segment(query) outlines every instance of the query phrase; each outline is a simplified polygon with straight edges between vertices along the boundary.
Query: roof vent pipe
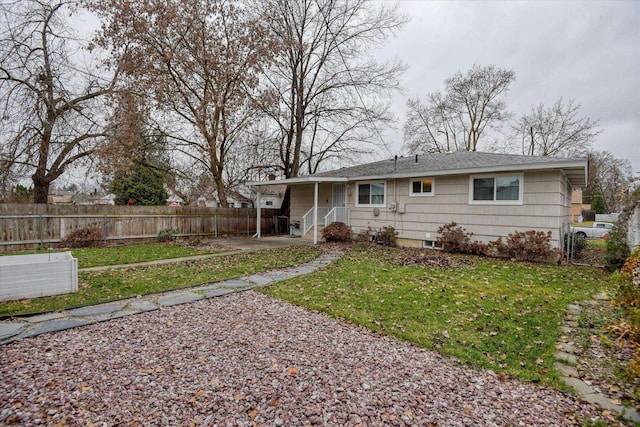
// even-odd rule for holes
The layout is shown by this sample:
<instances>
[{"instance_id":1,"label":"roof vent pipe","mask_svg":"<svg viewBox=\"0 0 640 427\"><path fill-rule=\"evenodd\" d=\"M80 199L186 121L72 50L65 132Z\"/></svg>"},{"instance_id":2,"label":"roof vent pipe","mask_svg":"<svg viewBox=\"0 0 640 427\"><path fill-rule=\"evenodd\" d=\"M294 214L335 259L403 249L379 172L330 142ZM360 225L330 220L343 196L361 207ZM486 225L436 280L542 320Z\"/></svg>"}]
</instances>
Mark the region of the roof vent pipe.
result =
<instances>
[{"instance_id":1,"label":"roof vent pipe","mask_svg":"<svg viewBox=\"0 0 640 427\"><path fill-rule=\"evenodd\" d=\"M416 154L415 157L415 163L418 163L418 154Z\"/></svg>"},{"instance_id":2,"label":"roof vent pipe","mask_svg":"<svg viewBox=\"0 0 640 427\"><path fill-rule=\"evenodd\" d=\"M394 171L397 170L397 163L398 157L399 156L395 155L394 162Z\"/></svg>"}]
</instances>

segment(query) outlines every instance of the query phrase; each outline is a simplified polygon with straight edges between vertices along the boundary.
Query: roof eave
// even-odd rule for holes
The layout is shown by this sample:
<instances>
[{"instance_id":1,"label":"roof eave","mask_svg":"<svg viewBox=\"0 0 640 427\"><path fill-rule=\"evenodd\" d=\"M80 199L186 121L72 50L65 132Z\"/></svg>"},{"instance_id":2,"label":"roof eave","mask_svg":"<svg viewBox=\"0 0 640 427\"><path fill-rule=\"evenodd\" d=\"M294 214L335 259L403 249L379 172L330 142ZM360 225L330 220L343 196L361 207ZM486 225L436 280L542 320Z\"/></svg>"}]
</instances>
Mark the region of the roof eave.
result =
<instances>
[{"instance_id":1,"label":"roof eave","mask_svg":"<svg viewBox=\"0 0 640 427\"><path fill-rule=\"evenodd\" d=\"M348 179L344 177L315 177L312 175L308 176L279 180L247 182L246 185L251 186L258 186L281 185L285 185L308 184L313 183L336 182L347 182Z\"/></svg>"},{"instance_id":2,"label":"roof eave","mask_svg":"<svg viewBox=\"0 0 640 427\"><path fill-rule=\"evenodd\" d=\"M573 160L569 161L496 166L441 170L437 171L428 171L394 172L382 174L357 176L351 177L337 176L333 177L325 176L318 177L312 175L294 178L280 180L266 181L248 182L247 185L256 186L281 185L295 185L300 184L346 182L373 180L414 178L414 177L425 176L463 175L470 174L496 173L516 171L551 170L556 170L579 169L584 170L584 179L577 183L577 186L586 185L587 171L587 160Z\"/></svg>"}]
</instances>

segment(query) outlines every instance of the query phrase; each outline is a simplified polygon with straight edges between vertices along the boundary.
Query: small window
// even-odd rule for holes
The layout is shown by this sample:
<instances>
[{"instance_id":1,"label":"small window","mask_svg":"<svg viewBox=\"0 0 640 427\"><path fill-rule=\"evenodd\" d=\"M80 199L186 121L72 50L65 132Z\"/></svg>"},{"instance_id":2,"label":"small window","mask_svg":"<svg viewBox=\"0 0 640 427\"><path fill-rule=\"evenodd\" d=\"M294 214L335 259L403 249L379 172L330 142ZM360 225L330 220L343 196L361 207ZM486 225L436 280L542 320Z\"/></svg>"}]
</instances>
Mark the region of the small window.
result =
<instances>
[{"instance_id":1,"label":"small window","mask_svg":"<svg viewBox=\"0 0 640 427\"><path fill-rule=\"evenodd\" d=\"M434 196L434 178L421 178L419 179L412 179L410 182L410 196Z\"/></svg>"},{"instance_id":2,"label":"small window","mask_svg":"<svg viewBox=\"0 0 640 427\"><path fill-rule=\"evenodd\" d=\"M357 206L385 206L385 190L386 186L384 182L372 182L370 183L362 183L357 185Z\"/></svg>"},{"instance_id":3,"label":"small window","mask_svg":"<svg viewBox=\"0 0 640 427\"><path fill-rule=\"evenodd\" d=\"M273 201L266 201L265 205L268 206L273 206Z\"/></svg>"},{"instance_id":4,"label":"small window","mask_svg":"<svg viewBox=\"0 0 640 427\"><path fill-rule=\"evenodd\" d=\"M470 177L470 203L482 204L484 203L507 204L521 204L523 191L523 174L517 174L513 175L481 176Z\"/></svg>"}]
</instances>

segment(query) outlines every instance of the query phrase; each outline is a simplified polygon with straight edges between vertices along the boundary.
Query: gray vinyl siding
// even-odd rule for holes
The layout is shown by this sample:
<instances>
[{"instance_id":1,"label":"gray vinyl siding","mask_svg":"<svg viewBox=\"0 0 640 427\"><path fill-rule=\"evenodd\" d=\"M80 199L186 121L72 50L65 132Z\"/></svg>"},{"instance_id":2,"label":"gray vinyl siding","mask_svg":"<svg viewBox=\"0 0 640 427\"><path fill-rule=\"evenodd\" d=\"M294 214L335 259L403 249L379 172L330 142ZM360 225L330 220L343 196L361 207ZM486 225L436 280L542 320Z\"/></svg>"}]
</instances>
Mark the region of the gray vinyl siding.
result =
<instances>
[{"instance_id":1,"label":"gray vinyl siding","mask_svg":"<svg viewBox=\"0 0 640 427\"><path fill-rule=\"evenodd\" d=\"M435 240L437 236L437 229L443 225L454 221L474 234L472 238L486 242L502 237L514 232L531 230L552 232L552 244L558 247L562 223L569 219L569 207L565 207L566 187L565 178L560 171L546 171L524 172L523 205L478 205L469 203L469 175L443 176L435 177L435 196L409 197L409 179L387 180L387 206L379 209L379 216L374 216L374 207L355 207L355 194L348 195L348 206L351 210L351 225L355 233L365 231L368 227L377 228L392 225L399 233L398 238L420 240ZM395 201L399 209L394 212L388 206Z\"/></svg>"}]
</instances>

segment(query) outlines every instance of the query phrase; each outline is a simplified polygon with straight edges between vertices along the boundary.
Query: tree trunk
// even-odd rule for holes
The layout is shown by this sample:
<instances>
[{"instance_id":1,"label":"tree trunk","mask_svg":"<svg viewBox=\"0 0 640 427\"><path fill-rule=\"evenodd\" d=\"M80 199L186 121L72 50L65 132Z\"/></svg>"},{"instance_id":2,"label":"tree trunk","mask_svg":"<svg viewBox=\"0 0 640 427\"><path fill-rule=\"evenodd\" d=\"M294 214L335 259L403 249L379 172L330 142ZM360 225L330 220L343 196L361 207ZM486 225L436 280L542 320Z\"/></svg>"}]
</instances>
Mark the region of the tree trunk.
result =
<instances>
[{"instance_id":1,"label":"tree trunk","mask_svg":"<svg viewBox=\"0 0 640 427\"><path fill-rule=\"evenodd\" d=\"M287 186L283 199L280 210L280 214L284 216L290 217L290 215L291 187Z\"/></svg>"},{"instance_id":2,"label":"tree trunk","mask_svg":"<svg viewBox=\"0 0 640 427\"><path fill-rule=\"evenodd\" d=\"M34 204L48 204L48 197L50 182L46 177L42 177L35 174L31 177L34 184Z\"/></svg>"},{"instance_id":3,"label":"tree trunk","mask_svg":"<svg viewBox=\"0 0 640 427\"><path fill-rule=\"evenodd\" d=\"M225 186L223 181L221 177L216 176L214 179L216 184L218 199L222 208L228 208L229 206L226 196Z\"/></svg>"}]
</instances>

